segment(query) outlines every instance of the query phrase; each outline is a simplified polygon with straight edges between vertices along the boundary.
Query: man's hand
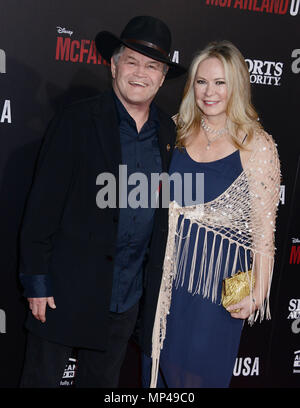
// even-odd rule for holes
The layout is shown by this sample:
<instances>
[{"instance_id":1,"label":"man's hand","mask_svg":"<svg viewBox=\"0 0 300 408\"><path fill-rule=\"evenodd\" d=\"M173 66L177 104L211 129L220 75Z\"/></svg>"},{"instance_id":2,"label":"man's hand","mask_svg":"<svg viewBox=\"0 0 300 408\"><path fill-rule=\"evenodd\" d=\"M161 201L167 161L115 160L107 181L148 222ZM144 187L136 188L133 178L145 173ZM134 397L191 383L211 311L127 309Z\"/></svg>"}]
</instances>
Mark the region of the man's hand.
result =
<instances>
[{"instance_id":1,"label":"man's hand","mask_svg":"<svg viewBox=\"0 0 300 408\"><path fill-rule=\"evenodd\" d=\"M47 305L53 309L57 308L56 307L53 297L43 297L41 298L28 298L29 306L31 310L33 315L36 319L41 321L43 324L46 320L46 307Z\"/></svg>"}]
</instances>

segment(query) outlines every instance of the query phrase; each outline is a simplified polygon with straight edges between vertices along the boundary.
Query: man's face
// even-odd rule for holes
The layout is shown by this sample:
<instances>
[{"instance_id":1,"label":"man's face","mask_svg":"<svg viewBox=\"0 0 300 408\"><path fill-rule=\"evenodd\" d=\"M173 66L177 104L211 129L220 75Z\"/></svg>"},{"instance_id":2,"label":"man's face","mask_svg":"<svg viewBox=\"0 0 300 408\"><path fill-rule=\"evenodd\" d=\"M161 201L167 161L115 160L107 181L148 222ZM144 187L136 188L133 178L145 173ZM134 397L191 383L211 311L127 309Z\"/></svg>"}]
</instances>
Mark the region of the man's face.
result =
<instances>
[{"instance_id":1,"label":"man's face","mask_svg":"<svg viewBox=\"0 0 300 408\"><path fill-rule=\"evenodd\" d=\"M151 102L162 85L164 81L165 77L163 70L164 63L152 59L126 47L116 65L112 57L111 60L111 69L113 81L113 88L116 94L125 107L129 108L135 106L148 108Z\"/></svg>"}]
</instances>

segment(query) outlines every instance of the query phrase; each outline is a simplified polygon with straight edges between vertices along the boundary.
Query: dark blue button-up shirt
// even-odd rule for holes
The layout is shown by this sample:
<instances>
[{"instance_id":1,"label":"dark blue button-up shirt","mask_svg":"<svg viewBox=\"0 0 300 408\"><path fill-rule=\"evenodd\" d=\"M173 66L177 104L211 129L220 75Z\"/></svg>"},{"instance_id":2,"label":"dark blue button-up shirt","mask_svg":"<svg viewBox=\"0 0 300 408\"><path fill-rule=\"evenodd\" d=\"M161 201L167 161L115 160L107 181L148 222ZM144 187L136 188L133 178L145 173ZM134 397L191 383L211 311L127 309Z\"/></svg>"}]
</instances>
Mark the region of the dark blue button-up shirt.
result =
<instances>
[{"instance_id":1,"label":"dark blue button-up shirt","mask_svg":"<svg viewBox=\"0 0 300 408\"><path fill-rule=\"evenodd\" d=\"M121 146L122 164L127 166L127 179L134 173L142 173L146 176L148 183L147 192L141 189L141 194L136 194L140 182L134 182L134 185L127 185L128 204L126 208L120 208L115 260L114 264L113 285L110 310L116 312L124 312L137 303L141 296L143 287L143 265L153 226L153 219L155 208L151 208L151 197L157 193L155 186L151 185L151 173L161 173L161 160L157 136L159 125L158 117L155 105L151 103L149 118L138 134L135 122L119 100L115 97L116 105L119 116L119 125ZM143 198L147 198L147 208L131 208L130 194L135 197L137 202L142 202Z\"/></svg>"}]
</instances>

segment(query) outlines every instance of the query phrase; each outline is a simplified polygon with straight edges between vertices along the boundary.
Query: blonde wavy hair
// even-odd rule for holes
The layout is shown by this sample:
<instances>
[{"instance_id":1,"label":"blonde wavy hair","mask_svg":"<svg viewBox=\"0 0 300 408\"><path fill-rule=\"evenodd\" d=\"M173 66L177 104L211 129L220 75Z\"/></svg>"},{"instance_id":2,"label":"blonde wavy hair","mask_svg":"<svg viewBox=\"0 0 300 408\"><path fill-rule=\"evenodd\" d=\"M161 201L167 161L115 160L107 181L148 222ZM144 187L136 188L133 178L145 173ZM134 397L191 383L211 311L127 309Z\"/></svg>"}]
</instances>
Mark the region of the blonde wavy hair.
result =
<instances>
[{"instance_id":1,"label":"blonde wavy hair","mask_svg":"<svg viewBox=\"0 0 300 408\"><path fill-rule=\"evenodd\" d=\"M188 78L184 89L183 96L179 111L175 118L177 126L177 134L176 147L185 147L189 137L200 129L202 114L195 101L194 90L194 84L195 78L199 64L207 58L216 57L222 62L224 69L228 95L227 113L229 133L236 148L243 149L250 143L255 131L262 128L258 120L258 115L253 106L251 100L251 91L250 78L248 68L243 56L237 48L229 41L211 42L201 51L196 54L191 63L189 70ZM246 143L242 144L243 140L247 134Z\"/></svg>"}]
</instances>

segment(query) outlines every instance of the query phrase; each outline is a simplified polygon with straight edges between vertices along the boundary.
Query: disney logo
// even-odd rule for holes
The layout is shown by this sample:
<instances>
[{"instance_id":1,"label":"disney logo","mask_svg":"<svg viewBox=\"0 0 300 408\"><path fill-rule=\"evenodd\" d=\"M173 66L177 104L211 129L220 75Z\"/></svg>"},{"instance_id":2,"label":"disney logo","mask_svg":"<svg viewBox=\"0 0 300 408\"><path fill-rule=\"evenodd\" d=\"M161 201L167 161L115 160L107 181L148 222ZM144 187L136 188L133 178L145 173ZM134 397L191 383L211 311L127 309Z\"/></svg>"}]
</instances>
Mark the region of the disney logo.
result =
<instances>
[{"instance_id":1,"label":"disney logo","mask_svg":"<svg viewBox=\"0 0 300 408\"><path fill-rule=\"evenodd\" d=\"M295 244L300 243L300 239L298 238L292 238L292 243Z\"/></svg>"},{"instance_id":2,"label":"disney logo","mask_svg":"<svg viewBox=\"0 0 300 408\"><path fill-rule=\"evenodd\" d=\"M66 29L67 28L59 27L59 26L55 28L57 28L57 32L60 34L69 34L71 36L73 33L74 32Z\"/></svg>"}]
</instances>

